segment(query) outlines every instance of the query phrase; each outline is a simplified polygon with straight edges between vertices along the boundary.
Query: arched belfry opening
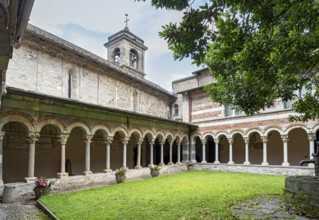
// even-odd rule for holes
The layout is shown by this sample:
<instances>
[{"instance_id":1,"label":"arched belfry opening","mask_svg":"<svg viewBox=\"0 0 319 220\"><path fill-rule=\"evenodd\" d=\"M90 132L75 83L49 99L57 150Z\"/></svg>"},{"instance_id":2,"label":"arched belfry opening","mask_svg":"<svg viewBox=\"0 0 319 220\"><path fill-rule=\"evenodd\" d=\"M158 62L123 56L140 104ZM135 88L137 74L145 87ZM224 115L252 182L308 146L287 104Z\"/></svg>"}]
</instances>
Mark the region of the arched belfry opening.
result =
<instances>
[{"instance_id":1,"label":"arched belfry opening","mask_svg":"<svg viewBox=\"0 0 319 220\"><path fill-rule=\"evenodd\" d=\"M121 63L121 52L119 48L115 48L113 52L113 60L114 64L118 65L118 67Z\"/></svg>"},{"instance_id":2,"label":"arched belfry opening","mask_svg":"<svg viewBox=\"0 0 319 220\"><path fill-rule=\"evenodd\" d=\"M135 49L131 49L130 52L130 67L134 69L138 69L138 54L136 50Z\"/></svg>"}]
</instances>

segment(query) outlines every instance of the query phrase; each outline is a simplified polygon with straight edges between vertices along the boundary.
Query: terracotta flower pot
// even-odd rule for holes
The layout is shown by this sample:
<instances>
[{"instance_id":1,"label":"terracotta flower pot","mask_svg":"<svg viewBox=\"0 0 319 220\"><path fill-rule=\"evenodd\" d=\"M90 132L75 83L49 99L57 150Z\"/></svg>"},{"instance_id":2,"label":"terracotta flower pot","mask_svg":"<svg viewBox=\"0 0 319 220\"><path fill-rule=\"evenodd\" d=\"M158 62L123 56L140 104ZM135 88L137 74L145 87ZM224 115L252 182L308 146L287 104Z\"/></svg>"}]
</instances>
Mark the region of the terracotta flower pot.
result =
<instances>
[{"instance_id":1,"label":"terracotta flower pot","mask_svg":"<svg viewBox=\"0 0 319 220\"><path fill-rule=\"evenodd\" d=\"M121 183L125 181L126 177L126 175L122 176L120 175L116 175L116 181L117 183Z\"/></svg>"},{"instance_id":2,"label":"terracotta flower pot","mask_svg":"<svg viewBox=\"0 0 319 220\"><path fill-rule=\"evenodd\" d=\"M152 171L150 172L152 177L156 177L159 176L160 172L158 171Z\"/></svg>"},{"instance_id":3,"label":"terracotta flower pot","mask_svg":"<svg viewBox=\"0 0 319 220\"><path fill-rule=\"evenodd\" d=\"M35 194L36 199L39 199L41 196L49 194L51 190L50 187L37 187L39 188L34 188L33 190Z\"/></svg>"}]
</instances>

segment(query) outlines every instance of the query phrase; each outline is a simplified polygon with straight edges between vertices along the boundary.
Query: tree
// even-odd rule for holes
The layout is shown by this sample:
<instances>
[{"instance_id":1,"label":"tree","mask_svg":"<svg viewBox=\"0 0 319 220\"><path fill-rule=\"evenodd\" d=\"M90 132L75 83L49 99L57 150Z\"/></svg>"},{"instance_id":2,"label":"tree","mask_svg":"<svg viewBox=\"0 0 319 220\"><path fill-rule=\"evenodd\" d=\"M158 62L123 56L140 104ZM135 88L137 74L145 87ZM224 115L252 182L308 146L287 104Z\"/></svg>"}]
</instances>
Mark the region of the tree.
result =
<instances>
[{"instance_id":1,"label":"tree","mask_svg":"<svg viewBox=\"0 0 319 220\"><path fill-rule=\"evenodd\" d=\"M196 0L152 0L152 5L158 8L183 11L184 15L180 23L172 23L163 26L160 36L167 40L169 48L173 51L175 59L192 58L196 65L207 64L218 83L206 86L205 89L214 101L223 104L232 104L237 111L243 111L249 115L255 114L266 107L272 106L276 100L280 99L284 101L295 100L293 107L296 112L301 114L297 116L291 116L292 120L306 120L319 118L319 1L313 0L207 0L198 7ZM307 93L300 97L296 91L307 88Z\"/></svg>"}]
</instances>

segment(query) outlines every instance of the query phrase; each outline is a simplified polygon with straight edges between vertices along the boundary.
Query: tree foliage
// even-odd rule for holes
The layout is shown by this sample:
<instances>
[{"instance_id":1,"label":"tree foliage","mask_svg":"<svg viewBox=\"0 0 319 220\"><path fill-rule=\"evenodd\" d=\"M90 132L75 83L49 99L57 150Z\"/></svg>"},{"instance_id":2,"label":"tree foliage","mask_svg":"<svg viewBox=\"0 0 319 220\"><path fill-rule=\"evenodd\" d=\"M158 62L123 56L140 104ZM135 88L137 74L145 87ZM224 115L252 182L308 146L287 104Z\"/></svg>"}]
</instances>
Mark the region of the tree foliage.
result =
<instances>
[{"instance_id":1,"label":"tree foliage","mask_svg":"<svg viewBox=\"0 0 319 220\"><path fill-rule=\"evenodd\" d=\"M319 119L319 78L318 74L319 62L319 0L206 0L206 2L193 0L152 0L152 5L158 8L183 11L184 15L180 23L171 23L163 26L163 30L159 35L167 40L169 48L174 52L174 59L182 59L190 56L197 65L207 64L218 83L206 86L206 90L214 101L223 104L232 104L239 111L243 111L249 115L255 114L266 107L270 107L279 99L284 101L295 100L293 108L299 114L290 118L296 120ZM304 97L299 97L297 91L305 86L308 90Z\"/></svg>"}]
</instances>

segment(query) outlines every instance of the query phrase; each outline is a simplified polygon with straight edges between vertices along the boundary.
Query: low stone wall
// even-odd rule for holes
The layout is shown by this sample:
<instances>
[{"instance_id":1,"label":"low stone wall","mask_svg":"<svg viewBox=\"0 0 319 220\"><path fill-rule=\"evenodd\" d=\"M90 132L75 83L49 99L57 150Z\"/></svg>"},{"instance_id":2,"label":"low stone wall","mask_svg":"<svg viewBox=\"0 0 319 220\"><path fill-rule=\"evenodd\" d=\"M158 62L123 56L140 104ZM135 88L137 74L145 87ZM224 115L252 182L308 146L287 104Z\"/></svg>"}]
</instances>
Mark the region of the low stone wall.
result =
<instances>
[{"instance_id":1,"label":"low stone wall","mask_svg":"<svg viewBox=\"0 0 319 220\"><path fill-rule=\"evenodd\" d=\"M280 166L276 166L270 165L272 166L250 165L242 165L236 164L232 165L224 164L214 164L210 163L204 164L198 163L194 165L194 170L209 170L213 171L230 172L244 173L259 174L280 175L287 176L313 176L314 174L314 168L295 166L286 167Z\"/></svg>"},{"instance_id":2,"label":"low stone wall","mask_svg":"<svg viewBox=\"0 0 319 220\"><path fill-rule=\"evenodd\" d=\"M285 191L284 195L286 210L290 212L295 214L304 215L308 217L318 219L319 217L319 177L299 176L291 176L286 178L285 185Z\"/></svg>"},{"instance_id":3,"label":"low stone wall","mask_svg":"<svg viewBox=\"0 0 319 220\"><path fill-rule=\"evenodd\" d=\"M214 164L209 163L205 164L198 163L194 165L194 170L202 170L226 172L235 172L244 173L261 174L293 176L314 176L314 169L306 167L284 167L280 166L242 165ZM57 182L51 187L51 193L56 193L73 190L79 190L92 187L110 185L116 183L115 178L115 171L108 173L96 173L86 176L82 175L72 176L62 179L52 179ZM34 185L33 183L10 183L4 185L7 186L14 186L13 193L17 193L11 197L10 192L7 192L10 199L8 200L22 200L34 197L33 189ZM143 168L141 169L131 169L127 171L126 178L127 181L137 179L151 178L149 168ZM186 171L187 169L185 164L163 166L160 171L160 175L167 175ZM15 195L20 195L17 199Z\"/></svg>"}]
</instances>

